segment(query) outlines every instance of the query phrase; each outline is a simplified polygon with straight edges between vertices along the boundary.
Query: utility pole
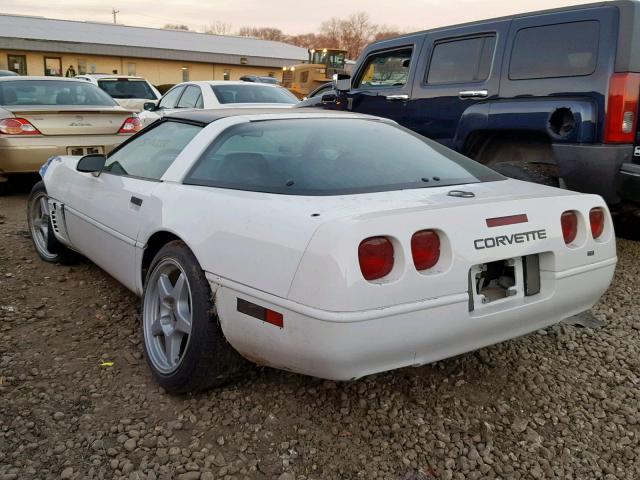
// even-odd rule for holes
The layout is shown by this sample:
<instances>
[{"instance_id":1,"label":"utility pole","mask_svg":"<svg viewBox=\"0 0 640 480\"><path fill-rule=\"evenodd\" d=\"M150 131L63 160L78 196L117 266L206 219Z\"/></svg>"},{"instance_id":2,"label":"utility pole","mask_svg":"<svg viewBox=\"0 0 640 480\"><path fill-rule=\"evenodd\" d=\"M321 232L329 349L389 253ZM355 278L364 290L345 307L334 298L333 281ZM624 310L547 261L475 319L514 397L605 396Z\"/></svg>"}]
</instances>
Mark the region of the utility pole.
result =
<instances>
[{"instance_id":1,"label":"utility pole","mask_svg":"<svg viewBox=\"0 0 640 480\"><path fill-rule=\"evenodd\" d=\"M117 24L116 16L119 11L114 8L112 8L113 22L115 24Z\"/></svg>"}]
</instances>

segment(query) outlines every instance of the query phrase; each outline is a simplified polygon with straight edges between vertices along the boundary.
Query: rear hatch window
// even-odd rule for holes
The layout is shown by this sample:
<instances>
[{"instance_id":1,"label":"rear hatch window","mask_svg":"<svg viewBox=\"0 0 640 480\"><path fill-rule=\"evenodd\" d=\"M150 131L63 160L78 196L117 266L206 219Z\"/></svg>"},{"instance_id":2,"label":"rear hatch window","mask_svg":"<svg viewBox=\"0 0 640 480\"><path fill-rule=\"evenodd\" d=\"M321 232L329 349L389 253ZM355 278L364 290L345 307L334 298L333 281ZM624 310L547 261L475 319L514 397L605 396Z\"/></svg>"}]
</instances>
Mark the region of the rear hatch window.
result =
<instances>
[{"instance_id":1,"label":"rear hatch window","mask_svg":"<svg viewBox=\"0 0 640 480\"><path fill-rule=\"evenodd\" d=\"M145 99L156 100L157 98L150 86L145 80L137 79L119 78L121 79L108 79L98 80L98 86L112 97L118 99Z\"/></svg>"}]
</instances>

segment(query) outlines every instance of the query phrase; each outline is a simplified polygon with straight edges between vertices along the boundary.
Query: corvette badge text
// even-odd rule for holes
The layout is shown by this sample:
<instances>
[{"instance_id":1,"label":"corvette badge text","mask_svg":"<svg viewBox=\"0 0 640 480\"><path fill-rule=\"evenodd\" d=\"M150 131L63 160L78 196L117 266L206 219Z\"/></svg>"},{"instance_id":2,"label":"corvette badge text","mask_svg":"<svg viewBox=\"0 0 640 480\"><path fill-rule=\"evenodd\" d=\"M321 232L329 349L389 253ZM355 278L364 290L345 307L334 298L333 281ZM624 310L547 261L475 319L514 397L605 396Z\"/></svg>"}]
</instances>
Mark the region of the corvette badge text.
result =
<instances>
[{"instance_id":1,"label":"corvette badge text","mask_svg":"<svg viewBox=\"0 0 640 480\"><path fill-rule=\"evenodd\" d=\"M547 233L545 229L537 230L527 232L517 233L509 235L503 235L494 237L490 237L474 240L474 246L477 250L493 248L497 247L524 243L536 240L547 239Z\"/></svg>"}]
</instances>

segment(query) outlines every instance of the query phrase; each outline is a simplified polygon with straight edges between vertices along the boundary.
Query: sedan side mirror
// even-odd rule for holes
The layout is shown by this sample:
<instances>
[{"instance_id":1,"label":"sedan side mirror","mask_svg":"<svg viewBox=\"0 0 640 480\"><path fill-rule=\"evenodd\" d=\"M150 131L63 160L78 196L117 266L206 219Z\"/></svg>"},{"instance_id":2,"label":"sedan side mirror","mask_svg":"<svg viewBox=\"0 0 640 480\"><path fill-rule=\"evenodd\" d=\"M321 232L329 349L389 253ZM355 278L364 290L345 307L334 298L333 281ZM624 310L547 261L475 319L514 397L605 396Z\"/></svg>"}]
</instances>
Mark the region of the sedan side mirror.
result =
<instances>
[{"instance_id":1,"label":"sedan side mirror","mask_svg":"<svg viewBox=\"0 0 640 480\"><path fill-rule=\"evenodd\" d=\"M95 176L98 176L103 169L106 163L106 155L102 154L90 154L82 157L79 161L76 167L76 171L87 173L91 173Z\"/></svg>"},{"instance_id":2,"label":"sedan side mirror","mask_svg":"<svg viewBox=\"0 0 640 480\"><path fill-rule=\"evenodd\" d=\"M147 111L153 111L157 110L157 104L154 102L145 102L143 105L143 109Z\"/></svg>"},{"instance_id":3,"label":"sedan side mirror","mask_svg":"<svg viewBox=\"0 0 640 480\"><path fill-rule=\"evenodd\" d=\"M334 90L341 92L348 92L351 88L351 76L347 74L334 74L332 78L332 83Z\"/></svg>"}]
</instances>

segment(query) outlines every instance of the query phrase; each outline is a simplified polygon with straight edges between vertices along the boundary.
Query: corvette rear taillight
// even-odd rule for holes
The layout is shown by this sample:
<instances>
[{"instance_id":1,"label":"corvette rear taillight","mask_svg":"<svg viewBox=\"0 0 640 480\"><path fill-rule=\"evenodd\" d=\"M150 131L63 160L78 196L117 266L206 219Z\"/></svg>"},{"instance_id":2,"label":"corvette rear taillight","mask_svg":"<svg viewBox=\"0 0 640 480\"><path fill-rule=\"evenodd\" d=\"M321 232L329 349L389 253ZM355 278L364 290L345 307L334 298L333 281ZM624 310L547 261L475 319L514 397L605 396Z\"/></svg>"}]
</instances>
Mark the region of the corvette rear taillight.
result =
<instances>
[{"instance_id":1,"label":"corvette rear taillight","mask_svg":"<svg viewBox=\"0 0 640 480\"><path fill-rule=\"evenodd\" d=\"M131 134L138 132L143 128L141 121L138 117L130 117L125 120L118 133L122 133Z\"/></svg>"},{"instance_id":2,"label":"corvette rear taillight","mask_svg":"<svg viewBox=\"0 0 640 480\"><path fill-rule=\"evenodd\" d=\"M10 118L6 119L0 120L0 133L7 135L41 135L41 133L27 120L20 118Z\"/></svg>"},{"instance_id":3,"label":"corvette rear taillight","mask_svg":"<svg viewBox=\"0 0 640 480\"><path fill-rule=\"evenodd\" d=\"M590 224L592 235L594 239L598 239L602 234L604 230L605 214L603 209L599 207L591 209L589 216Z\"/></svg>"},{"instance_id":4,"label":"corvette rear taillight","mask_svg":"<svg viewBox=\"0 0 640 480\"><path fill-rule=\"evenodd\" d=\"M616 73L611 76L610 81L606 110L606 116L604 136L605 143L634 143L638 111L638 104L640 97L640 74L636 73Z\"/></svg>"},{"instance_id":5,"label":"corvette rear taillight","mask_svg":"<svg viewBox=\"0 0 640 480\"><path fill-rule=\"evenodd\" d=\"M565 211L561 216L561 223L564 240L567 245L571 244L577 237L578 225L578 219L576 213L572 211Z\"/></svg>"},{"instance_id":6,"label":"corvette rear taillight","mask_svg":"<svg viewBox=\"0 0 640 480\"><path fill-rule=\"evenodd\" d=\"M436 265L440 257L440 239L437 233L432 230L423 230L415 233L414 234L411 239L411 248L413 260L416 269L420 271L429 269Z\"/></svg>"},{"instance_id":7,"label":"corvette rear taillight","mask_svg":"<svg viewBox=\"0 0 640 480\"><path fill-rule=\"evenodd\" d=\"M388 238L381 236L367 238L360 243L358 250L358 255L360 267L363 277L367 280L373 280L381 278L389 274L393 268L394 260L394 249L392 243Z\"/></svg>"}]
</instances>

